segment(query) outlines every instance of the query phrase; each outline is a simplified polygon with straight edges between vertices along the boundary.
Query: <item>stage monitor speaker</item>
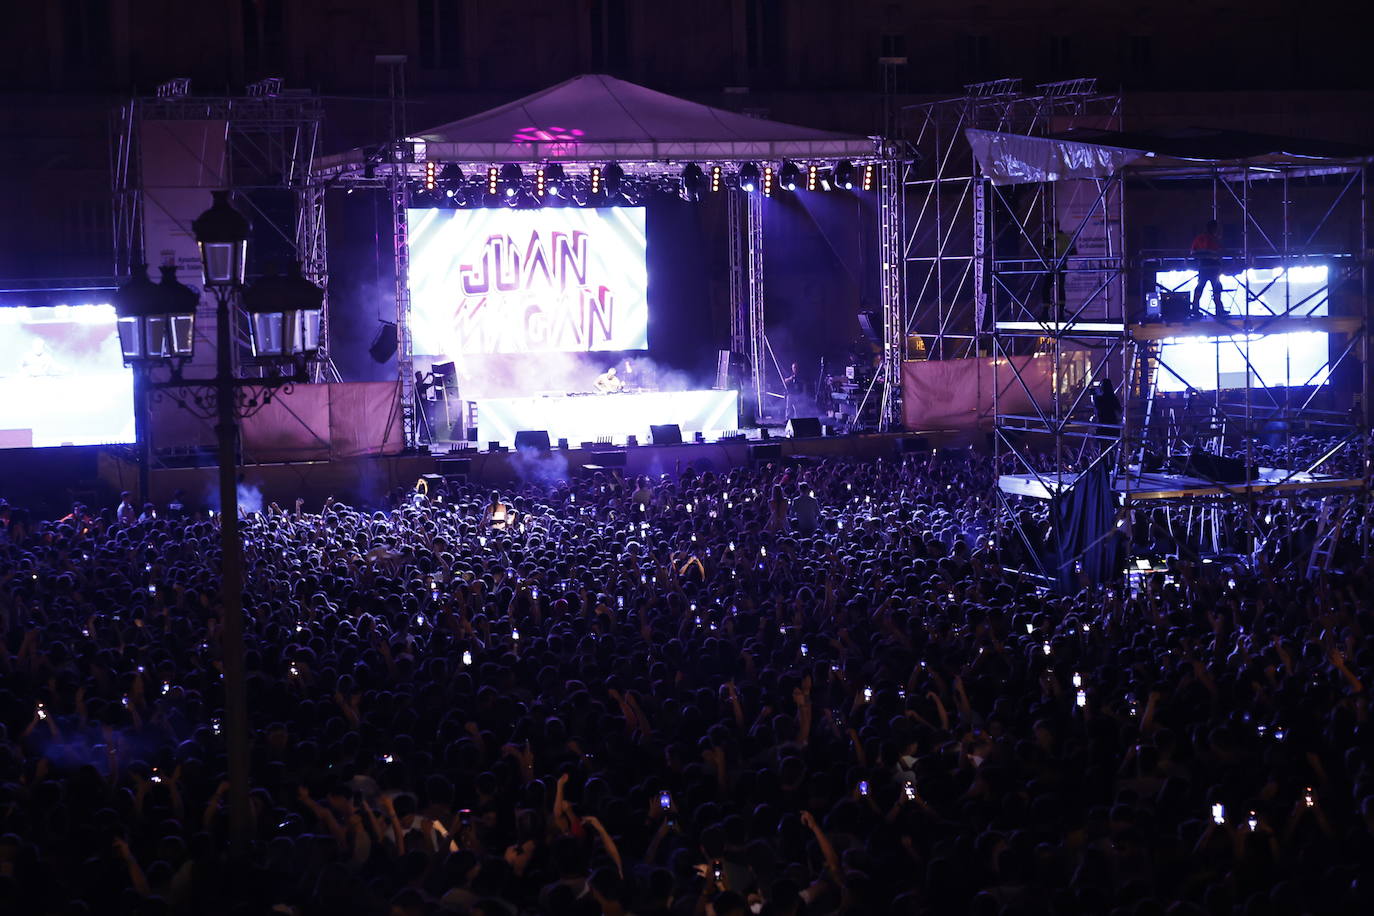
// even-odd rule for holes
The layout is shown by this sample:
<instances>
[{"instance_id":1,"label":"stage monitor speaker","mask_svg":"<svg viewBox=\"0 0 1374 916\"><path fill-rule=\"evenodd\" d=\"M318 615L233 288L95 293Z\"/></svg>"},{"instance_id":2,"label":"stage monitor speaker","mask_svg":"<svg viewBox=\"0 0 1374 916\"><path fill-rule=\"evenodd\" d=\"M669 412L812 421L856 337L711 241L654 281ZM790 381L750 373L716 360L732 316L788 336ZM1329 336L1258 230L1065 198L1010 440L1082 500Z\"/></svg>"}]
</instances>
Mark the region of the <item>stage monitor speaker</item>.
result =
<instances>
[{"instance_id":1,"label":"stage monitor speaker","mask_svg":"<svg viewBox=\"0 0 1374 916\"><path fill-rule=\"evenodd\" d=\"M652 445L676 445L684 443L679 424L650 425L651 441Z\"/></svg>"},{"instance_id":2,"label":"stage monitor speaker","mask_svg":"<svg viewBox=\"0 0 1374 916\"><path fill-rule=\"evenodd\" d=\"M385 363L394 357L397 351L398 339L396 323L383 321L369 348L369 352L373 360L378 363Z\"/></svg>"},{"instance_id":3,"label":"stage monitor speaker","mask_svg":"<svg viewBox=\"0 0 1374 916\"><path fill-rule=\"evenodd\" d=\"M459 477L464 477L471 473L472 458L438 458L436 464L440 474L446 478Z\"/></svg>"},{"instance_id":4,"label":"stage monitor speaker","mask_svg":"<svg viewBox=\"0 0 1374 916\"><path fill-rule=\"evenodd\" d=\"M532 450L545 453L551 451L550 437L546 430L522 430L516 432L514 442L516 451Z\"/></svg>"},{"instance_id":5,"label":"stage monitor speaker","mask_svg":"<svg viewBox=\"0 0 1374 916\"><path fill-rule=\"evenodd\" d=\"M1188 457L1185 467L1185 473L1208 481L1226 484L1238 484L1253 479L1253 475L1242 459L1220 456L1198 450L1194 450Z\"/></svg>"},{"instance_id":6,"label":"stage monitor speaker","mask_svg":"<svg viewBox=\"0 0 1374 916\"><path fill-rule=\"evenodd\" d=\"M622 450L614 451L592 452L588 464L599 466L600 468L625 467L627 462L626 452Z\"/></svg>"},{"instance_id":7,"label":"stage monitor speaker","mask_svg":"<svg viewBox=\"0 0 1374 916\"><path fill-rule=\"evenodd\" d=\"M768 443L756 443L748 445L748 457L751 464L782 463L782 446L780 442L770 442Z\"/></svg>"},{"instance_id":8,"label":"stage monitor speaker","mask_svg":"<svg viewBox=\"0 0 1374 916\"><path fill-rule=\"evenodd\" d=\"M820 420L814 417L793 417L787 424L788 433L791 438L818 438L823 435Z\"/></svg>"},{"instance_id":9,"label":"stage monitor speaker","mask_svg":"<svg viewBox=\"0 0 1374 916\"><path fill-rule=\"evenodd\" d=\"M1192 303L1190 294L1183 292L1167 292L1160 295L1160 312L1161 320L1166 323L1180 323L1187 320L1191 311Z\"/></svg>"}]
</instances>

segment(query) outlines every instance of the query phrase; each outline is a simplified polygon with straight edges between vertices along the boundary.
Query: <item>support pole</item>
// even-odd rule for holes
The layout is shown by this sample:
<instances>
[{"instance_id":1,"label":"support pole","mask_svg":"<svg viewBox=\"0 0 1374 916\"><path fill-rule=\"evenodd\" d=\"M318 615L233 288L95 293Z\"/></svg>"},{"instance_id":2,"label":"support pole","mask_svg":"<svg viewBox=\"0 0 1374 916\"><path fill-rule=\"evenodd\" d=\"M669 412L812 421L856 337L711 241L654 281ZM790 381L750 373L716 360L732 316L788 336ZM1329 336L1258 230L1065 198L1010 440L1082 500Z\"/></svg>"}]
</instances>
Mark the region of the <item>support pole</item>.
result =
<instances>
[{"instance_id":1,"label":"support pole","mask_svg":"<svg viewBox=\"0 0 1374 916\"><path fill-rule=\"evenodd\" d=\"M746 212L748 191L728 191L726 203L728 234L730 332L730 355L732 368L745 359L748 352L749 305L744 246ZM737 422L742 424L750 414L745 395L748 389L748 369L744 369L734 381L738 384L741 395Z\"/></svg>"},{"instance_id":2,"label":"support pole","mask_svg":"<svg viewBox=\"0 0 1374 916\"><path fill-rule=\"evenodd\" d=\"M232 853L238 858L246 854L253 833L248 789L249 745L242 602L243 578L237 495L237 400L233 374L230 326L230 291L216 289L217 354L215 378L220 499L222 639L226 742L228 762L230 836Z\"/></svg>"},{"instance_id":3,"label":"support pole","mask_svg":"<svg viewBox=\"0 0 1374 916\"><path fill-rule=\"evenodd\" d=\"M142 363L137 363L133 370L135 437L138 447L138 484L141 503L152 502L150 477L152 456L149 387L149 368Z\"/></svg>"},{"instance_id":4,"label":"support pole","mask_svg":"<svg viewBox=\"0 0 1374 916\"><path fill-rule=\"evenodd\" d=\"M748 306L748 370L755 404L756 420L762 420L764 384L764 342L765 326L763 280L763 222L762 195L758 193L746 193L747 204L745 225L746 233L746 291Z\"/></svg>"},{"instance_id":5,"label":"support pole","mask_svg":"<svg viewBox=\"0 0 1374 916\"><path fill-rule=\"evenodd\" d=\"M880 167L879 184L879 202L881 278L880 289L883 324L883 343L879 413L879 429L885 431L899 425L898 406L901 383L901 366L906 350L905 320L903 315L905 263L901 211L904 182L902 161L894 158L883 161Z\"/></svg>"}]
</instances>

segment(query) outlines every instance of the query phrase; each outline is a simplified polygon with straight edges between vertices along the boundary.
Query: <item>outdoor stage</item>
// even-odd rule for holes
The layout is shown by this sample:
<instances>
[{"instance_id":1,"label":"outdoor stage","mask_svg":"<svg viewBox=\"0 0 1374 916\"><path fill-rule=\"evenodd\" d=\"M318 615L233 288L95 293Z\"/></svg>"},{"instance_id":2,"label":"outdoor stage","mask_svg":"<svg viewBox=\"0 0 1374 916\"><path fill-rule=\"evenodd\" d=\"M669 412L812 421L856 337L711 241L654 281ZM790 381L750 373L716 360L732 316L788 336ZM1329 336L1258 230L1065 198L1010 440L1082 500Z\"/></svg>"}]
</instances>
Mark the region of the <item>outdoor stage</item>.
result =
<instances>
[{"instance_id":1,"label":"outdoor stage","mask_svg":"<svg viewBox=\"0 0 1374 916\"><path fill-rule=\"evenodd\" d=\"M623 445L629 435L646 444L650 441L650 426L676 424L687 439L700 430L713 439L720 433L738 428L738 392L733 390L686 390L682 391L643 391L604 395L558 394L539 396L476 399L478 441L483 444L495 442L511 446L518 431L546 430L552 443L564 438L572 445L607 440Z\"/></svg>"}]
</instances>

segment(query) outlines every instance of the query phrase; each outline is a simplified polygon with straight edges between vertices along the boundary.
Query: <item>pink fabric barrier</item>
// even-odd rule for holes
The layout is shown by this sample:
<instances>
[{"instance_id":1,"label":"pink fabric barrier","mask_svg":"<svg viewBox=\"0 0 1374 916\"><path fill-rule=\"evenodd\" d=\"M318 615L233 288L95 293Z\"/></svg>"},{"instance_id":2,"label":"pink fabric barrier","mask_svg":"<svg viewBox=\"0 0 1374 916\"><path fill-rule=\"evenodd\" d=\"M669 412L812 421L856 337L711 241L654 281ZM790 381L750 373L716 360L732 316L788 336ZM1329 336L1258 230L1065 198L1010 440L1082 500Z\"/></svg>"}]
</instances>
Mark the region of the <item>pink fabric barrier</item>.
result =
<instances>
[{"instance_id":1,"label":"pink fabric barrier","mask_svg":"<svg viewBox=\"0 0 1374 916\"><path fill-rule=\"evenodd\" d=\"M403 445L399 406L399 384L393 381L295 386L289 393L280 391L259 411L241 422L242 457L246 463L322 460L400 453ZM165 395L152 403L153 445L158 451L187 447L212 447L216 440L212 421L200 420Z\"/></svg>"},{"instance_id":2,"label":"pink fabric barrier","mask_svg":"<svg viewBox=\"0 0 1374 916\"><path fill-rule=\"evenodd\" d=\"M993 398L994 376L993 357L950 360L906 361L902 367L903 401L903 423L907 430L964 429L989 428L993 421ZM1048 408L1053 399L1053 362L1048 356L1019 356L1002 359L997 369L997 380L1000 385L1000 408L1002 413L1034 414L1036 402ZM1009 363L1014 363L1021 376L1020 381Z\"/></svg>"},{"instance_id":3,"label":"pink fabric barrier","mask_svg":"<svg viewBox=\"0 0 1374 916\"><path fill-rule=\"evenodd\" d=\"M329 385L330 442L335 459L400 453L404 446L400 409L400 388L398 382L345 383Z\"/></svg>"},{"instance_id":4,"label":"pink fabric barrier","mask_svg":"<svg viewBox=\"0 0 1374 916\"><path fill-rule=\"evenodd\" d=\"M331 454L331 435L330 390L334 385L297 385L288 393L278 391L266 405L243 421L241 428L243 458L245 462L327 460Z\"/></svg>"}]
</instances>

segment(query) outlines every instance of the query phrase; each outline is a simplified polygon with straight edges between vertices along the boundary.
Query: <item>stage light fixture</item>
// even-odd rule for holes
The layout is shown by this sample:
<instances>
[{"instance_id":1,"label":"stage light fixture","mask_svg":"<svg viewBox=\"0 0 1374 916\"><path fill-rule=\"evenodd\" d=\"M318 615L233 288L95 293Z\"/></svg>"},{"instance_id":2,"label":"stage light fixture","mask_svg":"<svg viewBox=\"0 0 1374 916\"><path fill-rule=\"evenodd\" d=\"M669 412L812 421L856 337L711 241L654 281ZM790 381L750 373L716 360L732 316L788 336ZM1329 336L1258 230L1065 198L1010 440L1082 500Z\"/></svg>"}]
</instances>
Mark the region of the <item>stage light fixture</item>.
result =
<instances>
[{"instance_id":1,"label":"stage light fixture","mask_svg":"<svg viewBox=\"0 0 1374 916\"><path fill-rule=\"evenodd\" d=\"M705 183L705 176L699 165L695 163L688 163L683 170L681 178L682 195L686 200L695 202L700 200Z\"/></svg>"},{"instance_id":2,"label":"stage light fixture","mask_svg":"<svg viewBox=\"0 0 1374 916\"><path fill-rule=\"evenodd\" d=\"M740 168L738 176L739 184L740 189L746 192L753 192L759 189L760 174L758 166L755 163L747 162Z\"/></svg>"},{"instance_id":3,"label":"stage light fixture","mask_svg":"<svg viewBox=\"0 0 1374 916\"><path fill-rule=\"evenodd\" d=\"M801 182L801 174L800 170L795 163L786 160L782 165L779 177L779 183L781 187L789 191L795 191Z\"/></svg>"},{"instance_id":4,"label":"stage light fixture","mask_svg":"<svg viewBox=\"0 0 1374 916\"><path fill-rule=\"evenodd\" d=\"M554 196L561 196L565 188L566 176L563 166L558 163L548 164L542 171L544 175L545 189L548 194Z\"/></svg>"},{"instance_id":5,"label":"stage light fixture","mask_svg":"<svg viewBox=\"0 0 1374 916\"><path fill-rule=\"evenodd\" d=\"M514 198L519 190L519 186L523 179L523 172L517 164L507 163L500 168L500 180L503 187L504 195L508 198Z\"/></svg>"},{"instance_id":6,"label":"stage light fixture","mask_svg":"<svg viewBox=\"0 0 1374 916\"><path fill-rule=\"evenodd\" d=\"M874 190L876 183L876 165L872 163L864 164L862 176L862 190L866 192L870 192Z\"/></svg>"},{"instance_id":7,"label":"stage light fixture","mask_svg":"<svg viewBox=\"0 0 1374 916\"><path fill-rule=\"evenodd\" d=\"M603 189L602 168L598 166L593 166L590 171L590 191L591 195L596 196L600 195Z\"/></svg>"},{"instance_id":8,"label":"stage light fixture","mask_svg":"<svg viewBox=\"0 0 1374 916\"><path fill-rule=\"evenodd\" d=\"M499 180L499 172L497 166L490 166L487 172L487 194L493 196L497 195Z\"/></svg>"},{"instance_id":9,"label":"stage light fixture","mask_svg":"<svg viewBox=\"0 0 1374 916\"><path fill-rule=\"evenodd\" d=\"M723 188L723 168L719 165L713 165L710 171L710 189L711 193L715 193L720 192Z\"/></svg>"},{"instance_id":10,"label":"stage light fixture","mask_svg":"<svg viewBox=\"0 0 1374 916\"><path fill-rule=\"evenodd\" d=\"M833 182L835 187L849 190L854 187L855 177L855 168L852 162L848 160L842 160L835 167L833 175Z\"/></svg>"},{"instance_id":11,"label":"stage light fixture","mask_svg":"<svg viewBox=\"0 0 1374 916\"><path fill-rule=\"evenodd\" d=\"M767 165L763 169L762 187L762 191L765 196L771 196L775 186L775 175L773 166Z\"/></svg>"},{"instance_id":12,"label":"stage light fixture","mask_svg":"<svg viewBox=\"0 0 1374 916\"><path fill-rule=\"evenodd\" d=\"M819 166L812 164L807 168L806 191L815 191L819 189L820 183L820 171Z\"/></svg>"},{"instance_id":13,"label":"stage light fixture","mask_svg":"<svg viewBox=\"0 0 1374 916\"><path fill-rule=\"evenodd\" d=\"M465 206L467 202L464 192L464 183L465 177L461 169L457 164L450 163L443 166L438 172L436 181L437 189L434 193L438 206L458 207Z\"/></svg>"},{"instance_id":14,"label":"stage light fixture","mask_svg":"<svg viewBox=\"0 0 1374 916\"><path fill-rule=\"evenodd\" d=\"M546 192L546 169L542 167L536 171L535 185L534 192L537 197L541 198L545 196Z\"/></svg>"},{"instance_id":15,"label":"stage light fixture","mask_svg":"<svg viewBox=\"0 0 1374 916\"><path fill-rule=\"evenodd\" d=\"M434 191L437 186L437 164L432 161L426 161L424 165L424 177L423 182L424 190L428 192Z\"/></svg>"}]
</instances>

